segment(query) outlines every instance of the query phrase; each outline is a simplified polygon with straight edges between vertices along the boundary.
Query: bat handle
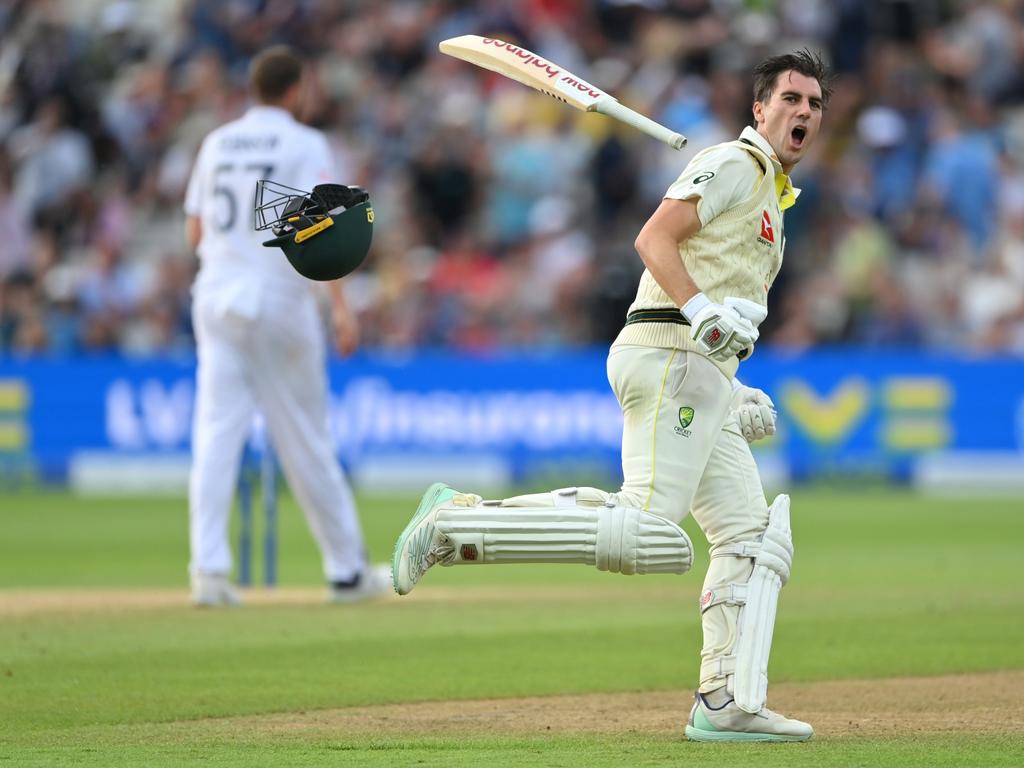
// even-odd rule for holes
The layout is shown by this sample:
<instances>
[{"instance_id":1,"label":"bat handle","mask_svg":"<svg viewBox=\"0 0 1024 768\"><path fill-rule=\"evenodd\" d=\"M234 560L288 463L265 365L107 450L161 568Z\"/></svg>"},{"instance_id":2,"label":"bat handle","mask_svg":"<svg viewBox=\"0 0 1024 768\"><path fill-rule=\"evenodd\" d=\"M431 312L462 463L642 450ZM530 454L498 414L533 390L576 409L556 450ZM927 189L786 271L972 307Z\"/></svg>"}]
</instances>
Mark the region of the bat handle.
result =
<instances>
[{"instance_id":1,"label":"bat handle","mask_svg":"<svg viewBox=\"0 0 1024 768\"><path fill-rule=\"evenodd\" d=\"M680 149L686 145L687 141L686 137L644 116L620 103L611 96L606 99L601 99L595 107L595 111L618 120L634 127L654 138L676 149Z\"/></svg>"}]
</instances>

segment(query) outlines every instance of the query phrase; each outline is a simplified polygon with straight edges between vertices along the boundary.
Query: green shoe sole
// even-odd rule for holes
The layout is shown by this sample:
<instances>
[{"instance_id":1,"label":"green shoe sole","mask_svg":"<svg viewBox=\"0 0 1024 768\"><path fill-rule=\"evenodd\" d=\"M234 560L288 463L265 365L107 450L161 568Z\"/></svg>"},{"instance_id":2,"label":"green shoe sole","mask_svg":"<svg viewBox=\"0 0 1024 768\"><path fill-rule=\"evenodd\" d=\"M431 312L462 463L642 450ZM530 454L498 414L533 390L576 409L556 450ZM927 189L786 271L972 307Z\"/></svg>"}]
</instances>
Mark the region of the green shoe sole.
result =
<instances>
[{"instance_id":1,"label":"green shoe sole","mask_svg":"<svg viewBox=\"0 0 1024 768\"><path fill-rule=\"evenodd\" d=\"M706 742L800 742L808 740L812 736L789 736L777 734L740 732L734 731L712 731L696 728L687 724L685 731L688 740Z\"/></svg>"},{"instance_id":2,"label":"green shoe sole","mask_svg":"<svg viewBox=\"0 0 1024 768\"><path fill-rule=\"evenodd\" d=\"M424 494L414 515L401 534L396 543L392 561L392 580L394 590L399 594L404 594L400 590L399 583L401 558L409 537L423 519L438 504L455 496L457 492L443 483L433 483ZM410 591L415 581L406 592Z\"/></svg>"}]
</instances>

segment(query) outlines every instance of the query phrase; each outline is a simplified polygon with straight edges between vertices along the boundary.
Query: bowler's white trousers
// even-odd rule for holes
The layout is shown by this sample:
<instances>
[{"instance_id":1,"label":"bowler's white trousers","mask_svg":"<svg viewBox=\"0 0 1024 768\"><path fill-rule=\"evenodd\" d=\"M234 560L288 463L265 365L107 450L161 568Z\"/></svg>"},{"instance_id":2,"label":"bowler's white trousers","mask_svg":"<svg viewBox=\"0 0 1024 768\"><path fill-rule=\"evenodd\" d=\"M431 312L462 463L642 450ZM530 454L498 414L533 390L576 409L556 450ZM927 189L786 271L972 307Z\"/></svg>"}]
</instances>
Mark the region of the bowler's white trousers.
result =
<instances>
[{"instance_id":1,"label":"bowler's white trousers","mask_svg":"<svg viewBox=\"0 0 1024 768\"><path fill-rule=\"evenodd\" d=\"M678 523L691 511L713 550L724 545L759 540L768 523L768 510L756 464L734 417L730 414L731 382L709 359L695 352L616 343L612 348L607 362L609 380L622 408L624 420L622 455L624 482L617 496L621 505L635 507ZM713 662L733 650L739 606L716 604L702 614L703 635L701 691L711 691L727 683ZM747 581L753 568L752 559L728 556L712 558L703 587Z\"/></svg>"},{"instance_id":2,"label":"bowler's white trousers","mask_svg":"<svg viewBox=\"0 0 1024 768\"><path fill-rule=\"evenodd\" d=\"M364 543L351 491L334 456L328 422L324 332L311 291L264 286L240 300L225 299L224 285L203 287L201 279L196 285L193 314L198 353L197 388L192 437L192 466L189 487L191 571L228 574L232 565L229 537L229 517L238 478L240 461L257 406L262 413L288 483L302 509L322 555L324 573L328 581L351 579L364 567Z\"/></svg>"}]
</instances>

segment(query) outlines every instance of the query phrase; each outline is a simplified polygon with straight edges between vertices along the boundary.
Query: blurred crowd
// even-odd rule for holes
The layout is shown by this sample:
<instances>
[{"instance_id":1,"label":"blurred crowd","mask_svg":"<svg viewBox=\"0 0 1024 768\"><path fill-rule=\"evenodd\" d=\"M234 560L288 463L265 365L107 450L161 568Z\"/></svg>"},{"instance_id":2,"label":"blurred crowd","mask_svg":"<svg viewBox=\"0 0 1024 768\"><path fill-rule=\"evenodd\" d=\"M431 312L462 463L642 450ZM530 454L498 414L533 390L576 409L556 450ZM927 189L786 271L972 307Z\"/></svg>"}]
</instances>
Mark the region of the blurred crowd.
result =
<instances>
[{"instance_id":1,"label":"blurred crowd","mask_svg":"<svg viewBox=\"0 0 1024 768\"><path fill-rule=\"evenodd\" d=\"M619 331L642 268L632 240L694 151L734 137L751 119L751 66L763 56L806 46L822 52L839 77L820 140L793 174L803 196L787 214L785 259L762 340L792 347L828 343L1024 352L1024 1L911 0L485 0L166 0L3 0L0 4L0 354L191 354L190 287L197 266L183 239L182 196L197 148L207 131L245 110L247 62L265 44L287 42L313 57L315 73L302 119L326 131L335 149L340 181L370 189L377 215L374 247L366 264L346 280L369 346L394 349L434 345L470 351L605 344ZM514 40L580 74L690 139L679 153L609 119L577 112L515 83L437 53L437 41L467 32Z\"/></svg>"}]
</instances>

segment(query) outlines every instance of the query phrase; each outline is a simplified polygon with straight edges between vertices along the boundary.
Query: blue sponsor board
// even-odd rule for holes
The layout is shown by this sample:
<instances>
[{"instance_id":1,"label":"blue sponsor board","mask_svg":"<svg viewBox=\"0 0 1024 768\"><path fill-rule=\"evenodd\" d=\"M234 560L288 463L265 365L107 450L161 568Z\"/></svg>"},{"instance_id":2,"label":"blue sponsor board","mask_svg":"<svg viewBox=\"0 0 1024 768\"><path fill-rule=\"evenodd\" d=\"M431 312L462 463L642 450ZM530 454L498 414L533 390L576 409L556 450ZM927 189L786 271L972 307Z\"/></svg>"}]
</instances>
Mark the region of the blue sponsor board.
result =
<instances>
[{"instance_id":1,"label":"blue sponsor board","mask_svg":"<svg viewBox=\"0 0 1024 768\"><path fill-rule=\"evenodd\" d=\"M818 350L798 355L773 354L757 355L742 367L742 378L752 385L763 387L773 397L780 413L780 433L773 449L782 452L794 477L854 473L871 473L906 480L919 457L949 452L1024 454L1024 360L1000 358L957 358L919 352L877 354L853 350Z\"/></svg>"},{"instance_id":2,"label":"blue sponsor board","mask_svg":"<svg viewBox=\"0 0 1024 768\"><path fill-rule=\"evenodd\" d=\"M375 456L406 457L496 457L505 463L513 480L522 483L536 474L582 466L618 475L621 414L607 382L604 351L561 351L548 356L503 355L471 358L436 352L391 357L367 355L331 365L331 425L341 460L352 466ZM1024 361L997 358L964 359L918 353L878 354L854 350L821 350L795 355L761 349L740 371L744 382L764 388L774 398L780 414L780 434L756 448L783 460L796 478L856 472L906 479L917 457L941 452L960 451L1024 453ZM189 450L194 391L193 361L88 359L0 361L0 469L28 465L47 478L63 478L74 454L84 451L158 455Z\"/></svg>"}]
</instances>

